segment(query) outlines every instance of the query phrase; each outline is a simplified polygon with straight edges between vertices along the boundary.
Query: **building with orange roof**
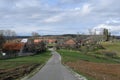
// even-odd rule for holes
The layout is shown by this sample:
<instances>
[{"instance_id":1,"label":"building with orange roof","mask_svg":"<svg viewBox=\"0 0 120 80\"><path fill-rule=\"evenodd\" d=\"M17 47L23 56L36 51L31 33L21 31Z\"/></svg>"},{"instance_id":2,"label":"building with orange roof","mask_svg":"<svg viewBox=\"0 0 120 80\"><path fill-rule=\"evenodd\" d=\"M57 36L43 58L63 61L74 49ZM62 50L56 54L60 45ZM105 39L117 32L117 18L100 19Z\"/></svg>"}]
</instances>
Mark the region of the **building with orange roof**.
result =
<instances>
[{"instance_id":1,"label":"building with orange roof","mask_svg":"<svg viewBox=\"0 0 120 80\"><path fill-rule=\"evenodd\" d=\"M43 41L43 39L34 39L34 43L39 43Z\"/></svg>"},{"instance_id":2,"label":"building with orange roof","mask_svg":"<svg viewBox=\"0 0 120 80\"><path fill-rule=\"evenodd\" d=\"M72 39L68 39L70 40L66 40L64 43L64 47L67 48L75 48L76 46L76 42Z\"/></svg>"},{"instance_id":3,"label":"building with orange roof","mask_svg":"<svg viewBox=\"0 0 120 80\"><path fill-rule=\"evenodd\" d=\"M12 50L19 51L20 51L20 50L24 45L24 43L15 43L11 42L13 43L5 43L3 46L3 50L12 51Z\"/></svg>"},{"instance_id":4,"label":"building with orange roof","mask_svg":"<svg viewBox=\"0 0 120 80\"><path fill-rule=\"evenodd\" d=\"M75 45L77 43L72 39L70 39L66 41L65 44L68 45Z\"/></svg>"},{"instance_id":5,"label":"building with orange roof","mask_svg":"<svg viewBox=\"0 0 120 80\"><path fill-rule=\"evenodd\" d=\"M55 39L49 39L47 40L49 44L53 44L56 43L57 40Z\"/></svg>"}]
</instances>

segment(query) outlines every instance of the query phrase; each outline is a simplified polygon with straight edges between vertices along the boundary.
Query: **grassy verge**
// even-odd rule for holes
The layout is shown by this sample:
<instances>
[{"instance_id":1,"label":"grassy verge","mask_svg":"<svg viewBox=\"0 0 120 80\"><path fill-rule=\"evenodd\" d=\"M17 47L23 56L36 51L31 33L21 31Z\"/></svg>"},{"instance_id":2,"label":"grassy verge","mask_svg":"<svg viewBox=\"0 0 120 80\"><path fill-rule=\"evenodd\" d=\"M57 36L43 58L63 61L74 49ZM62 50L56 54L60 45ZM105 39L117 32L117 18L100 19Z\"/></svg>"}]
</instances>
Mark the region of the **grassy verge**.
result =
<instances>
[{"instance_id":1,"label":"grassy verge","mask_svg":"<svg viewBox=\"0 0 120 80\"><path fill-rule=\"evenodd\" d=\"M66 50L58 50L58 51L63 57L63 61L65 62L72 61L70 62L74 61L81 60L92 62L103 63L119 63L109 58L105 59L106 58L99 58L97 57L84 54L78 51Z\"/></svg>"},{"instance_id":2,"label":"grassy verge","mask_svg":"<svg viewBox=\"0 0 120 80\"><path fill-rule=\"evenodd\" d=\"M48 52L44 52L36 55L23 57L14 58L12 59L0 60L0 79L4 78L3 77L10 80L14 80L15 79L23 76L30 73L35 68L44 64L45 64L45 63L50 57L51 56L50 51L46 51ZM19 73L22 75L18 76L19 74L18 75L15 73ZM8 76L8 75L10 71L10 75L12 76Z\"/></svg>"},{"instance_id":3,"label":"grassy verge","mask_svg":"<svg viewBox=\"0 0 120 80\"><path fill-rule=\"evenodd\" d=\"M82 54L82 53L78 51L63 50L59 50L57 51L61 54L62 58L62 61L63 63L79 73L86 76L88 79L89 80L105 80L103 79L108 80L119 80L120 78L119 73L120 75L120 64L117 64L119 63L111 59L106 59L98 58L93 56L85 55L87 54Z\"/></svg>"}]
</instances>

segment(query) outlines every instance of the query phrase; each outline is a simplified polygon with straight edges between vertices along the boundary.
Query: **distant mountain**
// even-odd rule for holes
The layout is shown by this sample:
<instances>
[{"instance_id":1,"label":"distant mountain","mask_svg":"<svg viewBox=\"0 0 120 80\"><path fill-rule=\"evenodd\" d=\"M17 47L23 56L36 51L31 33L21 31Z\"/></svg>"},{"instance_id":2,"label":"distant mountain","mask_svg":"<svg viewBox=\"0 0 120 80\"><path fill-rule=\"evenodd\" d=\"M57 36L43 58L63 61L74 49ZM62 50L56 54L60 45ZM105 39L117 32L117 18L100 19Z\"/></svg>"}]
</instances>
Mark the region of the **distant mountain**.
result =
<instances>
[{"instance_id":1,"label":"distant mountain","mask_svg":"<svg viewBox=\"0 0 120 80\"><path fill-rule=\"evenodd\" d=\"M9 36L4 36L5 39L10 39L8 40L12 39L21 38L29 38L31 36L17 36L13 37Z\"/></svg>"}]
</instances>

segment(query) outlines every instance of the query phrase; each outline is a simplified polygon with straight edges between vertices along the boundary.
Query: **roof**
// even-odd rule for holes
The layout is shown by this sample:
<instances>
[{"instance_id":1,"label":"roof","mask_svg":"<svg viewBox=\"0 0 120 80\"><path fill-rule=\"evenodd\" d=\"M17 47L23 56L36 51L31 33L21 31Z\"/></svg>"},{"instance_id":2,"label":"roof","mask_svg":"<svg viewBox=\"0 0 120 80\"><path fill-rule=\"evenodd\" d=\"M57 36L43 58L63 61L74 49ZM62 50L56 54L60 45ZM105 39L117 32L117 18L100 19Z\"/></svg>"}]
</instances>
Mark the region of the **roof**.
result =
<instances>
[{"instance_id":1,"label":"roof","mask_svg":"<svg viewBox=\"0 0 120 80\"><path fill-rule=\"evenodd\" d=\"M6 50L20 50L24 45L24 43L6 43L3 45L3 49Z\"/></svg>"},{"instance_id":2,"label":"roof","mask_svg":"<svg viewBox=\"0 0 120 80\"><path fill-rule=\"evenodd\" d=\"M70 39L66 41L65 44L72 45L76 44L74 40L72 39Z\"/></svg>"},{"instance_id":3,"label":"roof","mask_svg":"<svg viewBox=\"0 0 120 80\"><path fill-rule=\"evenodd\" d=\"M34 43L38 43L44 41L41 39L34 39Z\"/></svg>"},{"instance_id":4,"label":"roof","mask_svg":"<svg viewBox=\"0 0 120 80\"><path fill-rule=\"evenodd\" d=\"M22 39L21 42L26 43L28 42L28 39Z\"/></svg>"},{"instance_id":5,"label":"roof","mask_svg":"<svg viewBox=\"0 0 120 80\"><path fill-rule=\"evenodd\" d=\"M56 39L48 39L48 42L51 43L56 42Z\"/></svg>"}]
</instances>

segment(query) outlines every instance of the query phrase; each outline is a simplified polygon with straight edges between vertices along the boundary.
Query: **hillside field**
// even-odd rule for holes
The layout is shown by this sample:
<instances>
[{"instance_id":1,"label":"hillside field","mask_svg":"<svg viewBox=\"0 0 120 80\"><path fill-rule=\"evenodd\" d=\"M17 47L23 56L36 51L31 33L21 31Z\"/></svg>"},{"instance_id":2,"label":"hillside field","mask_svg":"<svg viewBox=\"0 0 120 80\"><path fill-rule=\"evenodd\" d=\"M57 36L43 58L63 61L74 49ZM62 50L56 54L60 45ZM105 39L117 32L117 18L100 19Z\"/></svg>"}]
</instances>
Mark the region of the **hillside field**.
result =
<instances>
[{"instance_id":1,"label":"hillside field","mask_svg":"<svg viewBox=\"0 0 120 80\"><path fill-rule=\"evenodd\" d=\"M117 62L111 59L107 59L97 58L93 56L86 55L78 51L68 50L58 50L58 51L61 55L62 56L62 60L63 64L64 64L68 66L74 70L88 78L88 80L120 80L120 64Z\"/></svg>"},{"instance_id":2,"label":"hillside field","mask_svg":"<svg viewBox=\"0 0 120 80\"><path fill-rule=\"evenodd\" d=\"M104 46L103 47L107 48L105 49L107 50L116 52L119 57L120 57L120 42L104 42L100 43Z\"/></svg>"}]
</instances>

